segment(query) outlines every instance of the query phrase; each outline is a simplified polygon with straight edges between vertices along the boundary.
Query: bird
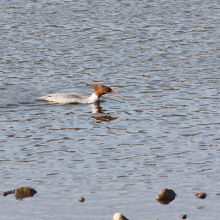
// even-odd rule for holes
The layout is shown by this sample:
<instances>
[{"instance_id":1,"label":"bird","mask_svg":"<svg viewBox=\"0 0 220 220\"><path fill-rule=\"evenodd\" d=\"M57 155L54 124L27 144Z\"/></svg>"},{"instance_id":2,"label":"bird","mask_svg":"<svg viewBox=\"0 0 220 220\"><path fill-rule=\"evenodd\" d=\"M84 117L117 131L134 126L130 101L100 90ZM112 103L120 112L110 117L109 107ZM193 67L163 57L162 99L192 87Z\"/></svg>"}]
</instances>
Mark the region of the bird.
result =
<instances>
[{"instance_id":1,"label":"bird","mask_svg":"<svg viewBox=\"0 0 220 220\"><path fill-rule=\"evenodd\" d=\"M55 93L46 95L39 98L37 99L42 100L44 100L52 103L61 104L70 104L77 103L86 104L90 104L95 103L99 101L101 96L105 94L111 94L109 93L115 94L119 93L119 91L115 91L110 88L110 87L100 84L92 84L93 92L89 97L80 94L74 93Z\"/></svg>"}]
</instances>

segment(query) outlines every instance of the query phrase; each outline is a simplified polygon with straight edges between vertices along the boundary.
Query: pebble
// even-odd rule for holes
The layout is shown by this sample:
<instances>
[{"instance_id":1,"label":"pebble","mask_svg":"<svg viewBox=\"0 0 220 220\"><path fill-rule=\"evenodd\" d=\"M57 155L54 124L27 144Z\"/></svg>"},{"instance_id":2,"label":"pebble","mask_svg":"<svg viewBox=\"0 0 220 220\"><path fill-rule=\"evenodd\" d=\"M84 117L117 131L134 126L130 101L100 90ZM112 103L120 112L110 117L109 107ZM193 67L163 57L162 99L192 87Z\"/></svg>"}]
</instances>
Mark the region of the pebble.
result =
<instances>
[{"instance_id":1,"label":"pebble","mask_svg":"<svg viewBox=\"0 0 220 220\"><path fill-rule=\"evenodd\" d=\"M24 198L29 197L33 197L37 192L36 190L30 187L26 186L18 188L15 190L15 195L16 199L18 199L22 200Z\"/></svg>"},{"instance_id":2,"label":"pebble","mask_svg":"<svg viewBox=\"0 0 220 220\"><path fill-rule=\"evenodd\" d=\"M207 196L208 195L204 192L198 192L200 193L196 193L195 196L201 199L205 199Z\"/></svg>"},{"instance_id":3,"label":"pebble","mask_svg":"<svg viewBox=\"0 0 220 220\"><path fill-rule=\"evenodd\" d=\"M181 213L180 218L185 219L187 218L187 215L186 214L182 214Z\"/></svg>"},{"instance_id":4,"label":"pebble","mask_svg":"<svg viewBox=\"0 0 220 220\"><path fill-rule=\"evenodd\" d=\"M111 220L128 220L128 218L127 218L123 215L120 213L116 213L113 215L113 219Z\"/></svg>"},{"instance_id":5,"label":"pebble","mask_svg":"<svg viewBox=\"0 0 220 220\"><path fill-rule=\"evenodd\" d=\"M85 198L83 197L79 197L78 200L80 202L84 202L85 200Z\"/></svg>"},{"instance_id":6,"label":"pebble","mask_svg":"<svg viewBox=\"0 0 220 220\"><path fill-rule=\"evenodd\" d=\"M171 189L163 188L165 189L160 190L160 191L156 197L156 200L162 204L168 204L175 199L176 195L176 193Z\"/></svg>"},{"instance_id":7,"label":"pebble","mask_svg":"<svg viewBox=\"0 0 220 220\"><path fill-rule=\"evenodd\" d=\"M22 200L23 198L32 197L38 192L36 190L32 188L27 186L23 186L23 187L18 188L14 190L10 190L3 193L3 196L6 196L10 194L15 194L15 198L18 199Z\"/></svg>"}]
</instances>

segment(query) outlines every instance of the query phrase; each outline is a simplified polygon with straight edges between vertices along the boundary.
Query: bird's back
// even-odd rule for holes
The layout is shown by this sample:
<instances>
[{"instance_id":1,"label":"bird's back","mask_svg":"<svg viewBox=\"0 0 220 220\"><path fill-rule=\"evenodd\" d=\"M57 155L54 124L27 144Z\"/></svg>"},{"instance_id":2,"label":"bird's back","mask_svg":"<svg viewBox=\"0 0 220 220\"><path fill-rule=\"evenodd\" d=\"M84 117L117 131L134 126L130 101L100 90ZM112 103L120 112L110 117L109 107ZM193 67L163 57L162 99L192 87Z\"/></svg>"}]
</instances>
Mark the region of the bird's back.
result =
<instances>
[{"instance_id":1,"label":"bird's back","mask_svg":"<svg viewBox=\"0 0 220 220\"><path fill-rule=\"evenodd\" d=\"M52 93L54 94L49 94L41 97L38 99L44 100L50 102L62 104L75 103L87 103L87 100L88 98L76 93Z\"/></svg>"}]
</instances>

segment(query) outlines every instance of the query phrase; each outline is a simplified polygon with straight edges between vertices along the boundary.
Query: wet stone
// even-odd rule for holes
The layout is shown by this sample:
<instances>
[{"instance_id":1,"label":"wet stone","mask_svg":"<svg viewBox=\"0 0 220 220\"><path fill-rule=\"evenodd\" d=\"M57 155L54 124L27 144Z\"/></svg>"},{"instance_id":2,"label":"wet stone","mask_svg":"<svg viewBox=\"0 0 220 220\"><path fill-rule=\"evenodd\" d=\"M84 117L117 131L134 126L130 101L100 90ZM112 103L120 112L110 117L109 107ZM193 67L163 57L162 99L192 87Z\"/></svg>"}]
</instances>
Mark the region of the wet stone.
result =
<instances>
[{"instance_id":1,"label":"wet stone","mask_svg":"<svg viewBox=\"0 0 220 220\"><path fill-rule=\"evenodd\" d=\"M185 219L187 218L187 215L186 214L182 214L181 213L180 218Z\"/></svg>"},{"instance_id":2,"label":"wet stone","mask_svg":"<svg viewBox=\"0 0 220 220\"><path fill-rule=\"evenodd\" d=\"M156 199L159 203L164 204L168 204L175 199L176 195L176 194L172 189L168 189L167 188L160 190L160 191L156 197Z\"/></svg>"},{"instance_id":3,"label":"wet stone","mask_svg":"<svg viewBox=\"0 0 220 220\"><path fill-rule=\"evenodd\" d=\"M83 197L79 197L78 200L80 202L84 202L85 200L85 198Z\"/></svg>"},{"instance_id":4,"label":"wet stone","mask_svg":"<svg viewBox=\"0 0 220 220\"><path fill-rule=\"evenodd\" d=\"M125 217L125 216L120 213L116 213L113 215L113 219L111 220L129 220L129 219Z\"/></svg>"},{"instance_id":5,"label":"wet stone","mask_svg":"<svg viewBox=\"0 0 220 220\"><path fill-rule=\"evenodd\" d=\"M15 190L8 190L10 191L3 192L2 195L5 196L9 195L10 194L14 194L15 192Z\"/></svg>"},{"instance_id":6,"label":"wet stone","mask_svg":"<svg viewBox=\"0 0 220 220\"><path fill-rule=\"evenodd\" d=\"M205 199L207 196L208 195L204 192L198 192L200 193L196 193L195 196L201 199Z\"/></svg>"},{"instance_id":7,"label":"wet stone","mask_svg":"<svg viewBox=\"0 0 220 220\"><path fill-rule=\"evenodd\" d=\"M36 190L30 187L26 186L22 187L21 187L14 190L10 190L3 193L3 196L6 196L10 194L15 194L15 198L21 200L24 198L31 197L33 197L37 192Z\"/></svg>"}]
</instances>

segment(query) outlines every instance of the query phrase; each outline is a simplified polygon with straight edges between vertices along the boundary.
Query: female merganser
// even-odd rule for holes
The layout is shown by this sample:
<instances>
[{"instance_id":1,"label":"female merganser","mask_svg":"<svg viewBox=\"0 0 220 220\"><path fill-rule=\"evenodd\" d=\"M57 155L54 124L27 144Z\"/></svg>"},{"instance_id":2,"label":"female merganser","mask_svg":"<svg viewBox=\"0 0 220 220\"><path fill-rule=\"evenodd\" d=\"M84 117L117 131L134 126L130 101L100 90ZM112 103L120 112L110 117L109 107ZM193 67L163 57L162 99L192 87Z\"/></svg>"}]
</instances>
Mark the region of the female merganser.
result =
<instances>
[{"instance_id":1,"label":"female merganser","mask_svg":"<svg viewBox=\"0 0 220 220\"><path fill-rule=\"evenodd\" d=\"M73 93L55 93L46 95L39 98L39 99L51 102L53 103L62 104L78 103L87 104L96 103L102 95L110 93L119 93L118 91L114 91L109 87L99 84L93 84L92 86L94 91L92 95L88 97Z\"/></svg>"}]
</instances>

